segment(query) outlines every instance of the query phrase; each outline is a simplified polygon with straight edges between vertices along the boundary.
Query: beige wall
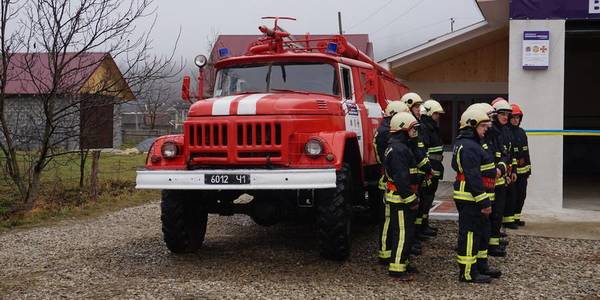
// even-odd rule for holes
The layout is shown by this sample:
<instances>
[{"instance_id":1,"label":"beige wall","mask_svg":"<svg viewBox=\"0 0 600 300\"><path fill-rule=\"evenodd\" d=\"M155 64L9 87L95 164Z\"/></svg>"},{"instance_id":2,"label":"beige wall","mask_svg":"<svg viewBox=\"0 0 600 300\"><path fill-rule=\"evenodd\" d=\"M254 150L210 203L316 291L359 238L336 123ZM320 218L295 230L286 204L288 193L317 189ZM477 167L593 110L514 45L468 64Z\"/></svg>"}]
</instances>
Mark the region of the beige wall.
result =
<instances>
[{"instance_id":1,"label":"beige wall","mask_svg":"<svg viewBox=\"0 0 600 300\"><path fill-rule=\"evenodd\" d=\"M402 77L409 81L461 82L508 82L508 37L505 37L453 57L432 65L426 65L422 68L409 73Z\"/></svg>"},{"instance_id":2,"label":"beige wall","mask_svg":"<svg viewBox=\"0 0 600 300\"><path fill-rule=\"evenodd\" d=\"M495 83L485 82L437 82L415 81L406 81L405 83L410 89L412 91L416 92L424 98L431 98L431 94L508 94L508 82L499 82Z\"/></svg>"},{"instance_id":3,"label":"beige wall","mask_svg":"<svg viewBox=\"0 0 600 300\"><path fill-rule=\"evenodd\" d=\"M562 130L564 114L564 77L565 45L565 20L510 20L509 97L520 104L525 114L523 122L523 128L530 129ZM533 174L529 181L528 195L524 210L540 210L549 211L562 209L563 197L563 136L530 136L529 140ZM550 67L546 70L522 70L522 42L523 34L525 30L530 31L550 30Z\"/></svg>"}]
</instances>

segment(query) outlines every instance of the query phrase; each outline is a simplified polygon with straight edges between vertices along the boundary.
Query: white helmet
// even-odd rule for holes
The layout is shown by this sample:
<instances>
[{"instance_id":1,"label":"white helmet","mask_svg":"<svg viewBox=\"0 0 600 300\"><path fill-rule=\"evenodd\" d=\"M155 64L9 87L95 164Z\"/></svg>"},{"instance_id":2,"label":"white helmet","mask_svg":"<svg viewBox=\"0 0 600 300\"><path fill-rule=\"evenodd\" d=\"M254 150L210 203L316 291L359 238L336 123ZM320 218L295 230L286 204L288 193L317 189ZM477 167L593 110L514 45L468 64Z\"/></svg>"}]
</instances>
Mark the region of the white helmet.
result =
<instances>
[{"instance_id":1,"label":"white helmet","mask_svg":"<svg viewBox=\"0 0 600 300\"><path fill-rule=\"evenodd\" d=\"M491 105L487 103L476 103L471 105L466 109L468 110L475 109L484 111L489 116L491 116L495 114L496 112L495 108Z\"/></svg>"},{"instance_id":2,"label":"white helmet","mask_svg":"<svg viewBox=\"0 0 600 300\"><path fill-rule=\"evenodd\" d=\"M401 112L396 114L392 117L392 118L390 122L390 132L407 131L412 127L416 125L418 125L418 121L416 119L411 113L407 112Z\"/></svg>"},{"instance_id":3,"label":"white helmet","mask_svg":"<svg viewBox=\"0 0 600 300\"><path fill-rule=\"evenodd\" d=\"M445 113L442 106L441 105L438 101L431 99L426 101L425 101L421 107L421 114L429 116L432 116L434 112L435 113Z\"/></svg>"},{"instance_id":4,"label":"white helmet","mask_svg":"<svg viewBox=\"0 0 600 300\"><path fill-rule=\"evenodd\" d=\"M421 97L416 93L412 92L404 94L401 98L400 101L404 102L409 108L412 108L413 105L419 103L423 103L423 101Z\"/></svg>"},{"instance_id":5,"label":"white helmet","mask_svg":"<svg viewBox=\"0 0 600 300\"><path fill-rule=\"evenodd\" d=\"M498 113L499 112L512 112L512 108L508 102L508 101L500 97L492 101L492 105Z\"/></svg>"},{"instance_id":6,"label":"white helmet","mask_svg":"<svg viewBox=\"0 0 600 300\"><path fill-rule=\"evenodd\" d=\"M392 116L398 113L403 112L409 112L409 109L407 105L400 101L390 101L385 109L384 114L384 116Z\"/></svg>"},{"instance_id":7,"label":"white helmet","mask_svg":"<svg viewBox=\"0 0 600 300\"><path fill-rule=\"evenodd\" d=\"M461 115L460 124L459 123L461 129L468 127L476 128L480 123L487 122L491 122L490 118L487 113L482 110L478 109L469 109L471 110L467 110Z\"/></svg>"}]
</instances>

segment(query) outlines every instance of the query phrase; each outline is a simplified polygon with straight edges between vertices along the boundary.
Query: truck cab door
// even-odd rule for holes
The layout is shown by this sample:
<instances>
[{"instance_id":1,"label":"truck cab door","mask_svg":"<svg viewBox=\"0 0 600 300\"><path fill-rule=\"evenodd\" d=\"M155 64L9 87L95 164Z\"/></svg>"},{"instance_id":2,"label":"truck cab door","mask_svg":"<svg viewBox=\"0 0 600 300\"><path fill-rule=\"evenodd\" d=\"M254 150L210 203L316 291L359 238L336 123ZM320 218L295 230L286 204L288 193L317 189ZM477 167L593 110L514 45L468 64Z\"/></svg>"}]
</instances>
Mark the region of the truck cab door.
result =
<instances>
[{"instance_id":1,"label":"truck cab door","mask_svg":"<svg viewBox=\"0 0 600 300\"><path fill-rule=\"evenodd\" d=\"M357 136L361 157L364 157L364 148L365 138L363 132L363 119L361 115L363 115L365 110L364 107L359 106L357 102L354 86L354 80L351 67L343 64L339 64L340 72L340 80L342 88L342 107L344 111L346 132L347 131L355 132Z\"/></svg>"},{"instance_id":2,"label":"truck cab door","mask_svg":"<svg viewBox=\"0 0 600 300\"><path fill-rule=\"evenodd\" d=\"M360 105L364 106L363 126L365 139L365 146L367 150L365 153L364 161L366 165L376 164L375 150L372 143L375 133L383 117L383 111L381 106L378 101L377 92L377 79L376 75L372 70L364 69L359 69L360 89L356 92L361 95L361 99L359 101Z\"/></svg>"}]
</instances>

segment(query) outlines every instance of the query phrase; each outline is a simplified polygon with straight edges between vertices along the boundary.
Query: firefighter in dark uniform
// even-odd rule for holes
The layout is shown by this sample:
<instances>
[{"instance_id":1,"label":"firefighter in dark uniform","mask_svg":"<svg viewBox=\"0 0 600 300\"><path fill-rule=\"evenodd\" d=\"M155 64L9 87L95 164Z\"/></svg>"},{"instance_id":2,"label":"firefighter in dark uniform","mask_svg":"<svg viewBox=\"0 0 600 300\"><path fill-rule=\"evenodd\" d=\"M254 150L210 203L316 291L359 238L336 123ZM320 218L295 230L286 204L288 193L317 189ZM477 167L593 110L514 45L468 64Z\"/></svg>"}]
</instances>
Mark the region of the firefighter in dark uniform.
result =
<instances>
[{"instance_id":1,"label":"firefighter in dark uniform","mask_svg":"<svg viewBox=\"0 0 600 300\"><path fill-rule=\"evenodd\" d=\"M490 118L486 113L478 109L472 109L464 112L460 121L460 130L453 150L452 167L457 173L454 189L453 197L459 213L459 227L457 253L457 260L460 271L459 280L464 282L481 283L489 283L491 279L499 277L502 273L489 267L487 259L486 246L488 242L489 226L489 216L491 212L491 203L486 190L494 187L496 174L494 159L483 148L480 142L489 127Z\"/></svg>"},{"instance_id":2,"label":"firefighter in dark uniform","mask_svg":"<svg viewBox=\"0 0 600 300\"><path fill-rule=\"evenodd\" d=\"M484 150L488 153L490 157L495 158L498 151L494 140L489 137L493 135L489 129L485 137L481 140L481 144ZM496 111L494 107L487 103L477 103L469 106L468 110L475 109L481 110L487 114L490 119L495 119ZM498 160L500 159L494 159L495 166L496 170L496 178L504 177L507 171L506 164ZM495 186L486 190L489 198L492 204L492 215L496 206L495 199ZM508 245L508 241L504 239L499 238L493 241L498 241L498 246L496 250L503 250ZM491 236L491 227L490 229L490 238ZM496 224L500 224L499 220Z\"/></svg>"},{"instance_id":3,"label":"firefighter in dark uniform","mask_svg":"<svg viewBox=\"0 0 600 300\"><path fill-rule=\"evenodd\" d=\"M376 132L373 140L376 157L378 163L383 166L384 153L388 146L390 132L390 122L392 117L399 112L408 112L409 110L407 106L402 102L398 101L391 101L388 104L384 112L384 117ZM379 237L379 248L378 257L380 262L386 264L388 263L392 252L390 234L390 206L385 202L385 198L382 198L383 203L378 221L380 234ZM386 186L386 178L385 174L382 174L378 186L382 196L385 194Z\"/></svg>"},{"instance_id":4,"label":"firefighter in dark uniform","mask_svg":"<svg viewBox=\"0 0 600 300\"><path fill-rule=\"evenodd\" d=\"M499 98L491 102L495 112L492 125L486 135L486 143L491 147L494 154L496 166L499 172L494 193L495 199L492 206L491 227L491 236L489 242L489 255L502 257L506 255L506 246L501 243L502 234L501 229L505 211L507 198L507 184L509 183L512 172L512 160L510 155L511 147L511 135L507 126L508 118L512 109L506 100Z\"/></svg>"},{"instance_id":5,"label":"firefighter in dark uniform","mask_svg":"<svg viewBox=\"0 0 600 300\"><path fill-rule=\"evenodd\" d=\"M504 210L502 216L502 225L506 228L516 229L518 228L513 222L513 216L515 209L515 200L511 195L511 191L517 178L517 161L514 156L513 143L513 136L509 124L510 116L512 112L512 108L508 102L502 98L498 98L492 102L492 104L498 113L494 121L494 125L501 133L501 138L503 145L502 149L506 152L506 162L508 166L508 173L505 179L505 201Z\"/></svg>"},{"instance_id":6,"label":"firefighter in dark uniform","mask_svg":"<svg viewBox=\"0 0 600 300\"><path fill-rule=\"evenodd\" d=\"M407 279L408 267L409 250L413 241L414 224L413 213L418 207L419 200L416 195L417 185L417 165L412 152L406 145L408 139L417 135L417 121L410 113L402 112L393 116L390 122L390 138L389 145L384 154L384 166L387 179L385 198L390 210L390 224L391 231L389 237L392 241L392 251L388 271L390 276Z\"/></svg>"},{"instance_id":7,"label":"firefighter in dark uniform","mask_svg":"<svg viewBox=\"0 0 600 300\"><path fill-rule=\"evenodd\" d=\"M518 165L516 166L517 178L512 189L515 202L515 208L513 216L513 221L516 226L524 226L525 222L521 220L521 214L526 196L528 179L531 174L531 165L529 153L529 149L527 136L525 130L520 127L523 117L523 113L519 105L511 103L512 111L510 122L510 126L513 136L513 152Z\"/></svg>"},{"instance_id":8,"label":"firefighter in dark uniform","mask_svg":"<svg viewBox=\"0 0 600 300\"><path fill-rule=\"evenodd\" d=\"M422 222L420 229L421 234L428 236L437 236L437 228L434 228L429 225L429 212L432 206L439 181L443 178L444 168L442 163L443 157L443 142L440 136L438 123L440 116L444 111L440 103L432 99L424 102L421 108L421 115L419 133L427 151L428 156L432 169L431 185L423 188L422 198L421 201L424 202L421 206L422 208L419 212Z\"/></svg>"},{"instance_id":9,"label":"firefighter in dark uniform","mask_svg":"<svg viewBox=\"0 0 600 300\"><path fill-rule=\"evenodd\" d=\"M424 194L430 191L427 188L431 185L432 169L427 153L427 149L421 138L423 133L419 125L418 131L418 135L410 139L408 144L413 153L417 162L419 185L418 195L420 199L419 210L415 212L415 223L416 227L415 234L417 239L413 245L412 254L419 255L422 253L420 240L426 240L430 237L423 234L421 229L423 221L422 214L419 212L425 211L423 198L427 198L428 197ZM417 93L408 93L402 96L401 101L405 103L409 108L413 116L419 121L421 117L420 113L423 102L422 98Z\"/></svg>"}]
</instances>

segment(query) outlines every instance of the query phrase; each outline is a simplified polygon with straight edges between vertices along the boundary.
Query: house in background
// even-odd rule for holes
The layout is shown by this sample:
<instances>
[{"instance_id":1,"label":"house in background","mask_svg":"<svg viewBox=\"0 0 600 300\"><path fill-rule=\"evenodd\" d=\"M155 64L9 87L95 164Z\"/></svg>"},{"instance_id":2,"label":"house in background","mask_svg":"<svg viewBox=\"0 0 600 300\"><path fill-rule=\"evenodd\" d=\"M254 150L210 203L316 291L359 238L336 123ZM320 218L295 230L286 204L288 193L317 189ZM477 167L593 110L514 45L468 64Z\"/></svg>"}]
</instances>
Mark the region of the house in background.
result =
<instances>
[{"instance_id":1,"label":"house in background","mask_svg":"<svg viewBox=\"0 0 600 300\"><path fill-rule=\"evenodd\" d=\"M119 104L135 98L111 55L107 53L85 53L81 54L67 53L60 57L66 62L62 71L59 85L53 84L53 75L59 72L52 72L51 56L46 53L16 53L11 56L8 71L5 92L5 117L12 128L13 139L19 149L34 149L40 145L44 126L46 122L45 104L50 92L55 94L55 124L50 146L54 148L73 149L85 148L90 149L120 147L122 142Z\"/></svg>"}]
</instances>

